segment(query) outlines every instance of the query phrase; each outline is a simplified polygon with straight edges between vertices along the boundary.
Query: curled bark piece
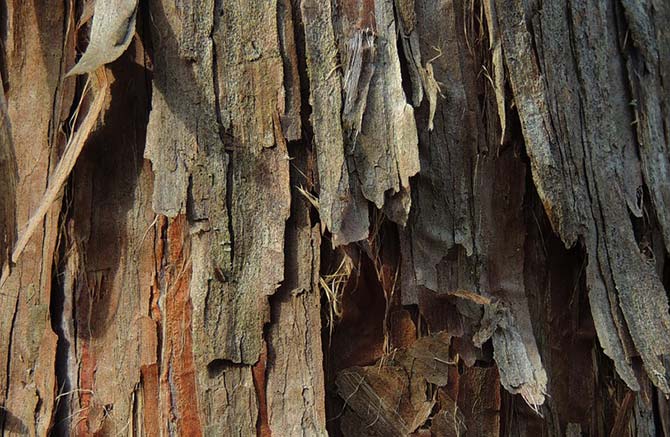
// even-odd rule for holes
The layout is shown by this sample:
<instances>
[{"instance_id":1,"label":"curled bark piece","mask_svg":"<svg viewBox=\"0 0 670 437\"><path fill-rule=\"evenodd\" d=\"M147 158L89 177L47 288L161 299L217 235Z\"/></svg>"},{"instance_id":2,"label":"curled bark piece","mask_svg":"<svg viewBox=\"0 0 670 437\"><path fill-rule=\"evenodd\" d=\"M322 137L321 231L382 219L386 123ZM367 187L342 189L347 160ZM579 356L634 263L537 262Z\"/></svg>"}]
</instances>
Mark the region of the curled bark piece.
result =
<instances>
[{"instance_id":1,"label":"curled bark piece","mask_svg":"<svg viewBox=\"0 0 670 437\"><path fill-rule=\"evenodd\" d=\"M336 380L337 392L344 401L347 409L343 411L346 415L349 409L353 414L343 419L342 430L344 435L359 436L381 435L406 436L411 434L428 419L436 400L427 398L425 382L420 378L411 378L403 366L369 366L347 368L339 373Z\"/></svg>"},{"instance_id":2,"label":"curled bark piece","mask_svg":"<svg viewBox=\"0 0 670 437\"><path fill-rule=\"evenodd\" d=\"M119 58L128 47L134 34L138 0L120 0L108 1L96 1L89 45L77 64L67 73L66 77L90 72Z\"/></svg>"}]
</instances>

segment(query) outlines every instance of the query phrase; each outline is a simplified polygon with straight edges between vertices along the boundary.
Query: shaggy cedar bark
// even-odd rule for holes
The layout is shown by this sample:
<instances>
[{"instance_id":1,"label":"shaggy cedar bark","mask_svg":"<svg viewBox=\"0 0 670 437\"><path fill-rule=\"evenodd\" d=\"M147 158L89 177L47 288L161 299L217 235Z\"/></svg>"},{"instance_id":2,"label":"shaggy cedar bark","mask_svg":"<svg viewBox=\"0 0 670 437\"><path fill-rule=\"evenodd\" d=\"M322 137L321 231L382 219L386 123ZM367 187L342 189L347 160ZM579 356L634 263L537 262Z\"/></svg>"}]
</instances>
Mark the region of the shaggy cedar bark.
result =
<instances>
[{"instance_id":1,"label":"shaggy cedar bark","mask_svg":"<svg viewBox=\"0 0 670 437\"><path fill-rule=\"evenodd\" d=\"M136 17L112 16L119 8L93 6L92 0L53 2L5 0L2 7L0 121L0 397L3 435L202 435L489 436L670 435L670 326L667 259L670 246L670 77L670 6L661 1L341 0L140 1ZM57 164L97 97L105 104L72 174L14 263L10 252L53 181ZM132 37L124 55L98 70L109 87L87 87L87 76L65 77L87 46L95 66L120 54Z\"/></svg>"}]
</instances>

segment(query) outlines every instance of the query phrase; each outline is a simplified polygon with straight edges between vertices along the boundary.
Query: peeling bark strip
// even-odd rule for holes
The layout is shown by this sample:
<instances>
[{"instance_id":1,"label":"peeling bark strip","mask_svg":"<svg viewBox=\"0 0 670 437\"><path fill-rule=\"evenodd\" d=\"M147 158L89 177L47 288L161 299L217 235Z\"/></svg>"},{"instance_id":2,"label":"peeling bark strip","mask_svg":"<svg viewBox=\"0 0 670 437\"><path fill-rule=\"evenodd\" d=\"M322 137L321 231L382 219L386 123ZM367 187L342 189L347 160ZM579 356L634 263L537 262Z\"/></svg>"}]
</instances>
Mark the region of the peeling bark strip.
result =
<instances>
[{"instance_id":1,"label":"peeling bark strip","mask_svg":"<svg viewBox=\"0 0 670 437\"><path fill-rule=\"evenodd\" d=\"M155 57L154 102L148 129L147 155L152 160L156 174L154 205L156 211L172 216L182 211L187 212L191 231L193 276L190 288L193 310L192 328L197 384L208 389L198 392L200 414L209 419L205 425L205 434L224 434L233 428L247 436L255 430L258 411L250 365L258 360L262 344L262 327L269 317L267 297L273 294L283 278L284 229L289 210L288 155L279 117L285 113L282 67L277 30L277 4L251 2L246 5L209 2L195 6L157 0L151 4L157 34L154 39Z\"/></svg>"},{"instance_id":2,"label":"peeling bark strip","mask_svg":"<svg viewBox=\"0 0 670 437\"><path fill-rule=\"evenodd\" d=\"M279 0L277 4L278 8L277 18L279 39L283 64L284 88L285 96L284 111L280 119L284 136L288 142L298 140L302 137L302 127L301 113L302 109L299 64L295 36L296 30L293 17L295 7L292 0Z\"/></svg>"},{"instance_id":3,"label":"peeling bark strip","mask_svg":"<svg viewBox=\"0 0 670 437\"><path fill-rule=\"evenodd\" d=\"M632 356L639 354L642 358L647 375L662 392L669 394L668 371L662 362L670 357L670 318L666 293L654 266L636 240L628 215L641 216L642 177L634 145L634 115L629 106L622 104L628 100L628 84L622 74L623 68L611 3L591 6L547 4L541 15L527 16L521 1L510 4L496 2L507 66L535 182L553 226L568 247L582 236L589 256L588 275L591 308L599 338L606 353L614 360L618 373L632 389L639 390L639 385L631 366ZM653 163L645 159L646 173L663 174L668 163L667 154ZM660 223L667 223L668 209L644 208L647 213L657 217ZM647 119L640 131L643 137L656 129L661 120ZM657 197L664 192L654 177L648 177L651 189ZM652 42L638 38L637 43L643 54L653 49ZM641 144L645 154L654 146ZM565 49L572 47L572 56L566 56ZM631 24L634 35L637 22Z\"/></svg>"},{"instance_id":4,"label":"peeling bark strip","mask_svg":"<svg viewBox=\"0 0 670 437\"><path fill-rule=\"evenodd\" d=\"M392 0L358 0L341 4L337 17L338 38L340 53L345 55L346 63L343 87L345 99L342 120L347 135L345 155L352 164L363 196L385 212L393 220L404 226L410 209L409 177L414 176L419 169L416 128L412 107L407 103L403 90L397 44L396 26Z\"/></svg>"},{"instance_id":5,"label":"peeling bark strip","mask_svg":"<svg viewBox=\"0 0 670 437\"><path fill-rule=\"evenodd\" d=\"M171 217L183 210L188 212L194 240L193 279L191 290L194 307L194 336L199 347L196 353L206 363L221 359L248 364L256 363L260 352L262 328L268 317L267 296L272 295L283 277L283 234L289 206L288 175L288 157L278 117L284 112L282 65L276 28L277 3L240 5L222 4L215 10L213 2L191 6L166 1L153 3L154 22L157 23L154 102L148 129L147 156L152 160L157 179L154 194L154 209ZM241 39L241 35L253 35L260 39L250 41ZM257 33L257 28L274 29L274 32ZM191 25L185 26L178 21L179 16Z\"/></svg>"},{"instance_id":6,"label":"peeling bark strip","mask_svg":"<svg viewBox=\"0 0 670 437\"><path fill-rule=\"evenodd\" d=\"M209 260L214 268L221 266L227 276L222 282L211 275L207 299L204 307L206 324L204 332L208 332L213 350L219 349L224 338L224 349L210 359L223 358L237 363L252 364L257 361L261 350L263 325L269 321L268 296L273 295L284 277L284 234L290 206L289 157L279 118L285 111L283 69L277 26L277 1L259 2L250 0L236 4L224 1L215 12L216 19L213 35L216 57L216 80L219 112L230 158L226 183L231 253L226 252L226 241L211 239ZM232 266L229 273L227 264L221 264L230 254ZM211 196L211 202L223 199ZM220 226L210 220L213 229ZM199 214L199 221L207 217ZM199 290L206 290L204 282Z\"/></svg>"},{"instance_id":7,"label":"peeling bark strip","mask_svg":"<svg viewBox=\"0 0 670 437\"><path fill-rule=\"evenodd\" d=\"M461 6L443 1L435 11L432 2L419 0L416 4L417 30L422 37L421 51L433 55L430 67L436 81L444 84L444 97L418 114L421 171L415 179L413 190L413 207L406 229L401 232L403 251L403 299L406 304L418 304L427 310L435 298L435 294L460 296L477 303L496 300L495 304L485 304L482 308L461 309L462 333L453 333L469 345L473 341L478 348L491 337L502 385L512 393L519 393L534 409L544 403L547 386L547 377L534 337L523 280L525 256L523 249L526 230L522 213L525 190L525 168L514 145L499 150L499 128L494 122L499 119L495 96L488 96L487 105L481 105L478 95L489 82L477 78L477 68L489 57L468 49L467 33L444 34L443 28L464 28L474 33ZM482 122L485 117L493 121L487 125Z\"/></svg>"},{"instance_id":8,"label":"peeling bark strip","mask_svg":"<svg viewBox=\"0 0 670 437\"><path fill-rule=\"evenodd\" d=\"M474 344L480 348L487 339L492 339L495 360L500 372L500 382L509 392L520 394L532 408L537 410L544 403L547 379L545 371L542 366L532 333L528 328L519 328L519 323L513 318L509 309L497 303L485 306L484 315L481 322L481 330L477 332L473 338ZM523 338L524 334L527 338Z\"/></svg>"},{"instance_id":9,"label":"peeling bark strip","mask_svg":"<svg viewBox=\"0 0 670 437\"><path fill-rule=\"evenodd\" d=\"M186 211L190 172L196 170L205 157L200 155L217 153L222 156L219 160L227 164L222 142L218 134L214 82L213 42L210 37L213 29L214 0L191 5L168 0L151 0L149 4L152 18L151 33L154 53L151 110L147 132L145 157L151 161L155 176L153 207L156 213L172 217ZM221 231L227 231L228 226L224 225Z\"/></svg>"},{"instance_id":10,"label":"peeling bark strip","mask_svg":"<svg viewBox=\"0 0 670 437\"><path fill-rule=\"evenodd\" d=\"M423 111L417 111L421 170L415 179L413 190L413 204L407 227L408 256L403 257L403 303L413 303L417 301L418 287L425 287L431 290L438 290L438 264L456 244L462 246L468 255L473 256L477 222L472 204L476 201L473 191L484 181L493 179L482 174L483 164L490 161L482 154L489 149L485 140L477 132L485 132L474 115L477 110L474 93L476 87L468 67L472 68L472 62L466 52L463 33L443 33L444 28L463 28L462 23L457 21L458 11L451 2L439 2L435 8L430 1L417 1L416 5L417 30L424 38L420 48L424 57L435 57L432 68L436 79L445 84L445 97L437 102L433 132L427 130L429 116ZM453 61L464 58L464 65Z\"/></svg>"},{"instance_id":11,"label":"peeling bark strip","mask_svg":"<svg viewBox=\"0 0 670 437\"><path fill-rule=\"evenodd\" d=\"M419 171L416 128L412 108L406 101L402 86L400 63L397 49L395 20L392 0L357 0L342 3L333 15L329 4L314 4L308 0L302 3L305 26L307 61L310 78L312 114L319 167L320 195L320 213L326 225L333 234L333 244L338 245L367 238L368 223L366 199L374 203L378 209L383 209L389 218L404 226L411 206L409 179ZM333 43L335 39L344 63L344 80L340 79L340 65L335 64L338 52ZM341 89L344 94L344 104L341 98Z\"/></svg>"},{"instance_id":12,"label":"peeling bark strip","mask_svg":"<svg viewBox=\"0 0 670 437\"><path fill-rule=\"evenodd\" d=\"M291 172L292 201L290 218L286 227L286 246L285 279L271 300L271 322L267 331L268 354L266 391L269 429L272 435L285 436L299 435L312 436L327 436L325 404L326 394L323 365L321 296L319 284L321 240L319 225L312 226L308 201L299 193L298 187L313 185L312 162L313 156L301 142L290 150L293 156Z\"/></svg>"},{"instance_id":13,"label":"peeling bark strip","mask_svg":"<svg viewBox=\"0 0 670 437\"><path fill-rule=\"evenodd\" d=\"M621 0L630 37L629 41L626 36L618 35L621 44L627 71L627 78L633 99L630 103L634 116L633 121L638 140L642 171L648 191L655 209L665 243L666 250L670 251L670 207L670 141L668 135L668 126L670 126L670 90L668 84L670 80L670 34L665 25L670 19L670 5L666 2Z\"/></svg>"},{"instance_id":14,"label":"peeling bark strip","mask_svg":"<svg viewBox=\"0 0 670 437\"><path fill-rule=\"evenodd\" d=\"M341 92L342 88L332 21L333 17L330 3L317 0L301 0L301 7L304 25L306 62L309 75L310 92L309 101L313 111L310 118L314 131L314 142L316 150L319 173L319 210L321 219L333 235L333 245L339 245L361 240L368 236L369 223L367 202L362 197L353 173L353 163L345 159L343 130L340 117L342 106Z\"/></svg>"},{"instance_id":15,"label":"peeling bark strip","mask_svg":"<svg viewBox=\"0 0 670 437\"><path fill-rule=\"evenodd\" d=\"M495 0L483 0L483 7L486 14L486 22L488 31L489 47L491 51L492 71L488 74L491 76L494 87L498 114L501 128L500 141L502 145L505 139L506 119L505 96L505 81L503 59L502 44L500 40L500 32L495 5Z\"/></svg>"},{"instance_id":16,"label":"peeling bark strip","mask_svg":"<svg viewBox=\"0 0 670 437\"><path fill-rule=\"evenodd\" d=\"M267 389L270 431L276 435L301 435L326 436L325 394L324 377L322 367L323 357L321 339L321 310L318 279L320 237L318 227L311 229L303 225L296 232L297 242L297 265L293 265L296 270L298 283L285 284L278 292L274 316L276 321L271 327L268 334L270 353L267 381Z\"/></svg>"},{"instance_id":17,"label":"peeling bark strip","mask_svg":"<svg viewBox=\"0 0 670 437\"><path fill-rule=\"evenodd\" d=\"M354 31L346 45L345 54L347 56L345 74L343 80L344 94L345 98L342 117L343 127L348 130L350 138L355 141L361 129L362 119L366 107L370 83L374 72L376 51L375 42L376 38L375 31L371 27Z\"/></svg>"}]
</instances>

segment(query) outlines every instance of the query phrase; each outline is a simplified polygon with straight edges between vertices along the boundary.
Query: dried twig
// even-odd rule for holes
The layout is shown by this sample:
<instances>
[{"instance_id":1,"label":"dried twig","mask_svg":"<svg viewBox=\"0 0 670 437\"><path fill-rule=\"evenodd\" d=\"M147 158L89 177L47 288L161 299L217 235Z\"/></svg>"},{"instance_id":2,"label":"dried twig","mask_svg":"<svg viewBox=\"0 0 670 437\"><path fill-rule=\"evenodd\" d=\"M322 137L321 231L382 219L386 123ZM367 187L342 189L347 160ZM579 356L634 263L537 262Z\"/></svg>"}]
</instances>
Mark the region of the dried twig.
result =
<instances>
[{"instance_id":1,"label":"dried twig","mask_svg":"<svg viewBox=\"0 0 670 437\"><path fill-rule=\"evenodd\" d=\"M54 172L47 189L40 201L37 209L33 213L21 232L12 254L12 262L16 264L28 242L44 218L61 191L70 175L85 144L102 111L109 84L104 69L100 69L88 79L92 81L96 96L89 110L80 126L68 141L63 154ZM0 278L0 286L4 285L9 273L9 266L6 265ZM86 94L86 90L82 96L82 102Z\"/></svg>"}]
</instances>

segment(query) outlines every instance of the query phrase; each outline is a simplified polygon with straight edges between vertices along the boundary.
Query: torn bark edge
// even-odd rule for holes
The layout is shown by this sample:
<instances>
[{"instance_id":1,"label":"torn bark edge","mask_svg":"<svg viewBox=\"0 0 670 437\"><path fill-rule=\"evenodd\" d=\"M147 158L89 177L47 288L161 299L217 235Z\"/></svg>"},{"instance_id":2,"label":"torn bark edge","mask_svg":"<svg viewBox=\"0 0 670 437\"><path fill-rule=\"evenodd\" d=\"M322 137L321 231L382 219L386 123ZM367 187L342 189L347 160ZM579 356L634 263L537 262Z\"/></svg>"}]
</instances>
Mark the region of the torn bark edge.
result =
<instances>
[{"instance_id":1,"label":"torn bark edge","mask_svg":"<svg viewBox=\"0 0 670 437\"><path fill-rule=\"evenodd\" d=\"M497 363L500 375L500 382L507 391L513 394L520 394L526 402L537 414L541 415L539 408L544 402L547 394L546 387L547 381L546 372L543 367L535 369L529 357L527 349L510 309L500 301L496 300L484 305L484 313L480 322L480 328L473 336L472 340L475 346L480 347L488 340L492 339L494 351L494 359Z\"/></svg>"}]
</instances>

